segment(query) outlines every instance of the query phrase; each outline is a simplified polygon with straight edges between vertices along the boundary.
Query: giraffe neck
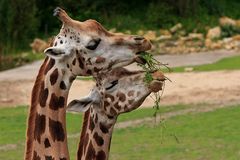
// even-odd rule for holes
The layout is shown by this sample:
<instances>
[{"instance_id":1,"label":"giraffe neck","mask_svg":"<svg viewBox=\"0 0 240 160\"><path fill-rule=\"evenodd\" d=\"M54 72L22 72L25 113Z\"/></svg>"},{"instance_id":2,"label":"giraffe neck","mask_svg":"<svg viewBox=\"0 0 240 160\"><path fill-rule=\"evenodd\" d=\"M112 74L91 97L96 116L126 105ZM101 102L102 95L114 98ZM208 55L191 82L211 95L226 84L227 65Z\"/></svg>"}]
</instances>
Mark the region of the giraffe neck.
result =
<instances>
[{"instance_id":1,"label":"giraffe neck","mask_svg":"<svg viewBox=\"0 0 240 160\"><path fill-rule=\"evenodd\" d=\"M80 140L77 157L78 160L86 160L90 159L97 160L107 160L109 156L109 152L110 148L112 135L114 126L116 119L112 120L111 124L106 124L105 122L107 121L101 121L102 117L98 114L93 111L93 109L89 109L84 115L84 119L82 129Z\"/></svg>"},{"instance_id":2,"label":"giraffe neck","mask_svg":"<svg viewBox=\"0 0 240 160\"><path fill-rule=\"evenodd\" d=\"M27 140L26 147L25 160L30 160L34 159L39 160L52 159L69 160L69 156L67 144L66 122L65 118L66 112L66 103L70 86L71 86L74 77L70 78L68 72L62 68L58 66L54 60L46 58L44 62L41 67L33 88L32 93L32 100L29 114L27 134Z\"/></svg>"}]
</instances>

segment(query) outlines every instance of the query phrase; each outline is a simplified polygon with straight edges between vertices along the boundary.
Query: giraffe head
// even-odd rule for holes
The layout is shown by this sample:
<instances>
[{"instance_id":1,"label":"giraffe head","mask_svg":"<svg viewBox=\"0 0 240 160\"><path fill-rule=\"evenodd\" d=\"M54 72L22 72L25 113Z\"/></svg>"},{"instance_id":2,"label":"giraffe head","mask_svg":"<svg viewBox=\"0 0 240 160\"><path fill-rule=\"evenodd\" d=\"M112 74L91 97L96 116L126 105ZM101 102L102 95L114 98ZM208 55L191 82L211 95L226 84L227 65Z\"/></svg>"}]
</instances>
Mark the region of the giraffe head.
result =
<instances>
[{"instance_id":1,"label":"giraffe head","mask_svg":"<svg viewBox=\"0 0 240 160\"><path fill-rule=\"evenodd\" d=\"M117 68L108 73L104 75L97 79L97 83L96 87L92 90L88 96L79 100L74 100L68 104L68 110L72 111L83 112L90 108L98 113L104 117L108 119L111 117L114 119L116 119L118 115L122 113L129 112L139 107L148 95L152 92L157 92L162 89L162 86L165 79L164 75L159 71L152 73L153 79L148 85L144 80L145 73L141 71L135 71L131 72L123 68Z\"/></svg>"},{"instance_id":2,"label":"giraffe head","mask_svg":"<svg viewBox=\"0 0 240 160\"><path fill-rule=\"evenodd\" d=\"M74 75L93 75L101 71L111 70L113 68L125 66L136 61L138 54L143 51L149 50L151 47L151 43L143 37L137 36L120 34L112 33L108 32L101 24L94 20L87 20L83 22L77 21L70 18L65 11L60 8L56 8L54 11L54 15L58 17L62 21L63 25L59 33L56 37L53 43L52 47L46 49L45 52L48 56L60 62L67 63L71 69Z\"/></svg>"}]
</instances>

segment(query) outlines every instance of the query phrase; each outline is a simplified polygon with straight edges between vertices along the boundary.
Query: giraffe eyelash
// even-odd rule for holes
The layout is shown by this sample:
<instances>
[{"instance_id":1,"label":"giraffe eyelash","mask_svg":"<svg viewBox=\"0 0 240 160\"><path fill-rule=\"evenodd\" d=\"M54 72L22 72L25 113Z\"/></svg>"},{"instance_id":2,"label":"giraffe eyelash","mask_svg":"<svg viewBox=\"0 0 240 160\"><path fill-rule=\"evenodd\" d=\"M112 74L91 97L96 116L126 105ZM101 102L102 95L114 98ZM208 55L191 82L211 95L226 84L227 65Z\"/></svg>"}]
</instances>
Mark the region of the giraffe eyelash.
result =
<instances>
[{"instance_id":1,"label":"giraffe eyelash","mask_svg":"<svg viewBox=\"0 0 240 160\"><path fill-rule=\"evenodd\" d=\"M118 84L118 80L114 80L116 81L112 81L110 86L105 88L107 89L105 90L108 90L112 88Z\"/></svg>"},{"instance_id":2,"label":"giraffe eyelash","mask_svg":"<svg viewBox=\"0 0 240 160\"><path fill-rule=\"evenodd\" d=\"M95 50L98 46L101 41L101 39L99 38L95 39L93 39L88 43L89 44L85 47L90 50Z\"/></svg>"}]
</instances>

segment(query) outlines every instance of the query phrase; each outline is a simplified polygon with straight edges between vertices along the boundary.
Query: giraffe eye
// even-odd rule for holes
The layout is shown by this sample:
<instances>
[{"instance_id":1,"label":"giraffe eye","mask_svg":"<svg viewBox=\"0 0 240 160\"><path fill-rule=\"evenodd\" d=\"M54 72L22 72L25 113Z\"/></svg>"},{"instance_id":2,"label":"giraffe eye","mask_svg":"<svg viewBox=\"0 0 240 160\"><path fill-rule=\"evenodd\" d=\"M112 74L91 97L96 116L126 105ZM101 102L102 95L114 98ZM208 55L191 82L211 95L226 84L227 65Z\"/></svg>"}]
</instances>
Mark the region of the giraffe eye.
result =
<instances>
[{"instance_id":1,"label":"giraffe eye","mask_svg":"<svg viewBox=\"0 0 240 160\"><path fill-rule=\"evenodd\" d=\"M92 39L91 42L90 40L86 47L87 49L91 50L95 50L98 46L101 40L100 38L96 39Z\"/></svg>"},{"instance_id":2,"label":"giraffe eye","mask_svg":"<svg viewBox=\"0 0 240 160\"><path fill-rule=\"evenodd\" d=\"M114 80L116 81L112 81L110 84L110 86L106 87L106 90L109 90L118 84L118 80Z\"/></svg>"}]
</instances>

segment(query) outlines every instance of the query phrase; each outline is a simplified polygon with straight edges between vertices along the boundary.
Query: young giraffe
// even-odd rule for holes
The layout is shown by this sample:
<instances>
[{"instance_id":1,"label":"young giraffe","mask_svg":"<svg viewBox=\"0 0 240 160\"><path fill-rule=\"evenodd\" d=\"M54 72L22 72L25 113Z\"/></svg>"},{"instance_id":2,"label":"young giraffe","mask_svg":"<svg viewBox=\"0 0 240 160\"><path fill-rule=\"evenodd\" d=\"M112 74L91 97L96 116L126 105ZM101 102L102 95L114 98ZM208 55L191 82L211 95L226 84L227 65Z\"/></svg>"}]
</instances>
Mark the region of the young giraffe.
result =
<instances>
[{"instance_id":1,"label":"young giraffe","mask_svg":"<svg viewBox=\"0 0 240 160\"><path fill-rule=\"evenodd\" d=\"M145 72L139 71L131 72L125 69L121 68L117 68L109 73L97 78L97 85L91 92L88 96L82 99L78 100L74 100L68 104L68 111L80 111L85 112L81 135L80 140L77 157L78 160L107 160L109 155L109 151L111 142L112 132L118 116L123 113L129 112L139 107L148 95L152 92L157 92L162 89L163 82L165 79L163 74L159 72L152 73L154 79L148 86L144 81Z\"/></svg>"},{"instance_id":2,"label":"young giraffe","mask_svg":"<svg viewBox=\"0 0 240 160\"><path fill-rule=\"evenodd\" d=\"M74 79L79 75L97 75L100 71L102 72L107 71L118 66L124 66L135 61L137 51L138 52L147 50L151 48L150 42L141 37L126 35L119 35L108 32L97 22L93 20L89 20L82 22L76 21L71 19L63 9L56 8L53 15L57 16L63 23L63 26L54 41L53 46L45 50L47 56L40 69L32 91L31 105L29 113L28 122L25 156L25 160L49 160L53 159L58 160L69 160L69 155L67 145L66 124L65 120L66 108L66 103L70 87Z\"/></svg>"}]
</instances>

